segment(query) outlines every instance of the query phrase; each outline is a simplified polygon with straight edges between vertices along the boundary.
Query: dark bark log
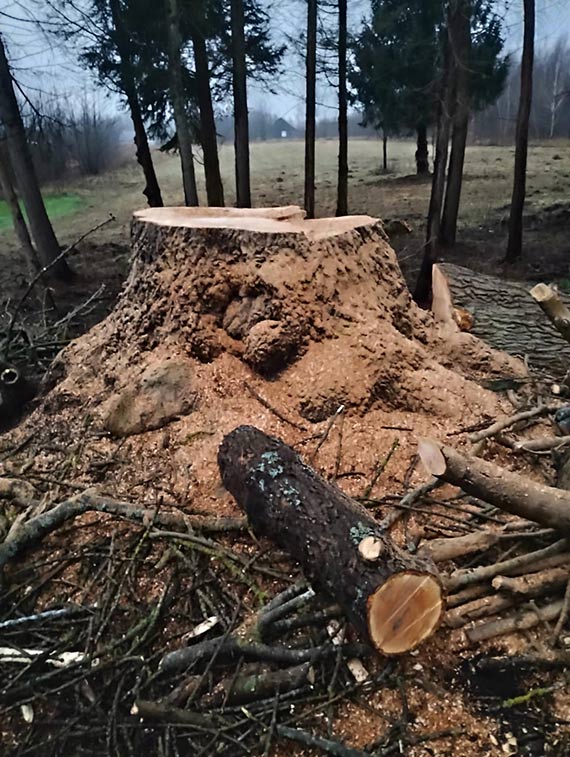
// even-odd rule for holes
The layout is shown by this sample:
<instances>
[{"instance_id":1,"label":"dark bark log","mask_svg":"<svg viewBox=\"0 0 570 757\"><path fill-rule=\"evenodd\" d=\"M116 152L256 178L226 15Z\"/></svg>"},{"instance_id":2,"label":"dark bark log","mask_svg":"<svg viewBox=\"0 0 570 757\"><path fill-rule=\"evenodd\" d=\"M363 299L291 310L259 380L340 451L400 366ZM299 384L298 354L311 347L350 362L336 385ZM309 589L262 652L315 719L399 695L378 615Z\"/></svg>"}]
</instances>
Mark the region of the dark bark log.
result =
<instances>
[{"instance_id":1,"label":"dark bark log","mask_svg":"<svg viewBox=\"0 0 570 757\"><path fill-rule=\"evenodd\" d=\"M179 13L177 0L168 0L168 43L170 99L172 105L182 172L185 206L195 206L199 205L195 173L191 134L189 125L184 87L183 67L181 56L182 39L180 29Z\"/></svg>"},{"instance_id":2,"label":"dark bark log","mask_svg":"<svg viewBox=\"0 0 570 757\"><path fill-rule=\"evenodd\" d=\"M224 193L220 170L215 122L210 83L210 73L205 39L199 24L192 26L192 37L196 74L196 86L200 117L200 131L203 154L206 189L208 206L224 207Z\"/></svg>"},{"instance_id":3,"label":"dark bark log","mask_svg":"<svg viewBox=\"0 0 570 757\"><path fill-rule=\"evenodd\" d=\"M47 214L35 171L15 93L11 74L2 38L0 35L0 121L5 133L10 163L14 171L17 187L27 212L32 238L43 265L48 265L60 256L60 247ZM63 280L69 280L72 272L64 258L51 267L55 275Z\"/></svg>"},{"instance_id":4,"label":"dark bark log","mask_svg":"<svg viewBox=\"0 0 570 757\"><path fill-rule=\"evenodd\" d=\"M457 4L456 18L450 29L450 45L454 59L456 99L454 110L451 149L444 206L439 233L439 242L444 245L453 245L455 241L462 185L463 171L468 130L470 107L469 80L469 63L471 47L471 0L461 0Z\"/></svg>"},{"instance_id":5,"label":"dark bark log","mask_svg":"<svg viewBox=\"0 0 570 757\"><path fill-rule=\"evenodd\" d=\"M531 368L546 370L551 375L564 374L570 364L570 346L551 322L539 314L537 306L525 285L515 281L509 281L455 265L438 263L436 267L443 276L433 276L433 289L432 308L438 320L453 319L453 307L467 311L474 318L469 332L496 348L518 357L526 357ZM561 303L566 304L565 295L559 295ZM451 309L445 305L449 300Z\"/></svg>"},{"instance_id":6,"label":"dark bark log","mask_svg":"<svg viewBox=\"0 0 570 757\"><path fill-rule=\"evenodd\" d=\"M110 9L113 22L115 27L117 51L120 59L120 70L121 86L127 100L134 131L134 141L136 148L136 158L143 171L146 184L142 194L146 196L150 207L162 207L163 205L160 189L154 168L139 101L136 84L132 68L131 58L129 49L130 41L123 24L120 5L118 0L110 0Z\"/></svg>"},{"instance_id":7,"label":"dark bark log","mask_svg":"<svg viewBox=\"0 0 570 757\"><path fill-rule=\"evenodd\" d=\"M338 70L339 76L338 103L339 107L338 124L339 144L337 200L336 216L348 215L348 135L347 112L347 0L338 0L339 19L338 54Z\"/></svg>"},{"instance_id":8,"label":"dark bark log","mask_svg":"<svg viewBox=\"0 0 570 757\"><path fill-rule=\"evenodd\" d=\"M509 222L509 232L506 258L506 262L512 262L522 256L523 222L523 214L526 190L526 171L527 163L529 123L532 99L535 23L535 0L524 0L524 34L521 73L521 87L515 139L515 161L513 189Z\"/></svg>"},{"instance_id":9,"label":"dark bark log","mask_svg":"<svg viewBox=\"0 0 570 757\"><path fill-rule=\"evenodd\" d=\"M11 169L8 159L8 155L6 149L0 149L0 188L11 213L14 230L22 248L26 261L29 273L33 275L42 268L42 266L32 242L26 223L19 204L12 180Z\"/></svg>"},{"instance_id":10,"label":"dark bark log","mask_svg":"<svg viewBox=\"0 0 570 757\"><path fill-rule=\"evenodd\" d=\"M416 126L417 140L417 147L415 155L417 174L422 175L429 174L429 158L427 134L427 126L425 123L421 123Z\"/></svg>"},{"instance_id":11,"label":"dark bark log","mask_svg":"<svg viewBox=\"0 0 570 757\"><path fill-rule=\"evenodd\" d=\"M307 37L306 60L306 103L305 126L305 153L304 176L304 207L308 218L314 218L315 214L315 148L316 70L316 46L317 24L317 0L307 0Z\"/></svg>"},{"instance_id":12,"label":"dark bark log","mask_svg":"<svg viewBox=\"0 0 570 757\"><path fill-rule=\"evenodd\" d=\"M251 207L250 169L249 160L249 133L246 72L246 58L244 8L243 0L231 0L231 24L233 68L234 129L235 133L235 159L237 207Z\"/></svg>"},{"instance_id":13,"label":"dark bark log","mask_svg":"<svg viewBox=\"0 0 570 757\"><path fill-rule=\"evenodd\" d=\"M428 439L420 440L418 452L428 472L446 482L460 487L467 493L477 497L506 511L554 529L570 532L570 494L560 489L539 484L481 459L463 456L452 448Z\"/></svg>"},{"instance_id":14,"label":"dark bark log","mask_svg":"<svg viewBox=\"0 0 570 757\"><path fill-rule=\"evenodd\" d=\"M308 578L337 601L358 629L366 634L378 650L386 654L401 654L416 646L433 633L439 623L444 603L439 579L432 563L400 552L365 509L305 465L291 448L252 427L240 427L224 438L218 456L223 483L246 513L253 528L261 535L268 536L299 562ZM368 536L373 536L383 545L377 561L371 562L359 554L359 545Z\"/></svg>"}]
</instances>

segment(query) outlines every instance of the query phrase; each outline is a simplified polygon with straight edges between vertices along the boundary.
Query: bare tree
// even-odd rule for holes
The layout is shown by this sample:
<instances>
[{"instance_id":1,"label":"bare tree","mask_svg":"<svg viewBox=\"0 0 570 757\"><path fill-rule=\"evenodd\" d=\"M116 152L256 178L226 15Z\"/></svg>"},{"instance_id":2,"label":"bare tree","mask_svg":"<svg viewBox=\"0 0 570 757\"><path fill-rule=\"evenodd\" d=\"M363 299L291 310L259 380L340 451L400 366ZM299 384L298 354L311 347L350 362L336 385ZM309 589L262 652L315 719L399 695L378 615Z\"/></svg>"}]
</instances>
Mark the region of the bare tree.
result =
<instances>
[{"instance_id":1,"label":"bare tree","mask_svg":"<svg viewBox=\"0 0 570 757\"><path fill-rule=\"evenodd\" d=\"M454 21L450 26L450 53L453 57L453 69L455 73L455 98L451 147L444 206L439 233L439 242L445 245L451 245L455 243L463 174L470 110L469 75L468 69L471 47L471 0L458 0L454 16Z\"/></svg>"},{"instance_id":2,"label":"bare tree","mask_svg":"<svg viewBox=\"0 0 570 757\"><path fill-rule=\"evenodd\" d=\"M26 261L29 273L33 275L42 267L31 239L26 222L20 207L14 186L12 172L9 162L7 150L5 145L0 145L0 189L11 214L15 232L21 245Z\"/></svg>"},{"instance_id":3,"label":"bare tree","mask_svg":"<svg viewBox=\"0 0 570 757\"><path fill-rule=\"evenodd\" d=\"M224 193L220 170L215 121L210 82L210 72L204 30L205 20L202 8L202 3L197 3L194 12L194 21L191 26L192 45L194 50L195 76L197 95L200 117L200 134L203 153L205 180L208 205L220 207L224 206Z\"/></svg>"},{"instance_id":4,"label":"bare tree","mask_svg":"<svg viewBox=\"0 0 570 757\"><path fill-rule=\"evenodd\" d=\"M235 153L236 189L237 207L251 207L250 169L249 160L249 131L247 97L247 88L244 4L243 0L231 0L231 24L233 71L233 81Z\"/></svg>"},{"instance_id":5,"label":"bare tree","mask_svg":"<svg viewBox=\"0 0 570 757\"><path fill-rule=\"evenodd\" d=\"M24 126L15 93L11 74L2 37L0 35L0 125L5 132L9 158L17 180L17 186L27 211L32 237L39 255L44 265L51 265L60 255L60 248L45 207L38 183L25 133ZM64 259L61 259L51 267L56 275L65 280L71 278L71 270Z\"/></svg>"},{"instance_id":6,"label":"bare tree","mask_svg":"<svg viewBox=\"0 0 570 757\"><path fill-rule=\"evenodd\" d=\"M305 173L304 196L304 206L308 218L314 218L315 212L315 134L316 122L315 118L316 110L316 51L317 29L317 0L307 0L307 29L306 52L306 93L305 116Z\"/></svg>"},{"instance_id":7,"label":"bare tree","mask_svg":"<svg viewBox=\"0 0 570 757\"><path fill-rule=\"evenodd\" d=\"M186 98L184 88L183 66L181 58L182 41L180 27L179 13L177 0L168 0L168 49L170 84L170 97L172 105L181 164L185 202L186 206L198 206L199 202L196 183L192 145L192 140L186 107Z\"/></svg>"},{"instance_id":8,"label":"bare tree","mask_svg":"<svg viewBox=\"0 0 570 757\"><path fill-rule=\"evenodd\" d=\"M127 101L135 135L136 156L145 176L146 185L143 191L151 207L163 206L161 194L153 163L139 100L130 52L130 41L128 32L124 26L119 0L109 0L109 7L115 31L115 39L119 61L121 87Z\"/></svg>"},{"instance_id":9,"label":"bare tree","mask_svg":"<svg viewBox=\"0 0 570 757\"><path fill-rule=\"evenodd\" d=\"M523 213L525 198L529 122L532 99L535 23L535 0L524 0L524 34L521 73L521 83L519 107L517 121L514 178L509 224L509 233L506 257L506 261L512 262L522 256L523 222Z\"/></svg>"},{"instance_id":10,"label":"bare tree","mask_svg":"<svg viewBox=\"0 0 570 757\"><path fill-rule=\"evenodd\" d=\"M338 121L338 131L339 145L338 168L337 203L336 216L348 215L348 134L347 111L347 0L338 0L339 25L338 30L338 104L339 108Z\"/></svg>"}]
</instances>

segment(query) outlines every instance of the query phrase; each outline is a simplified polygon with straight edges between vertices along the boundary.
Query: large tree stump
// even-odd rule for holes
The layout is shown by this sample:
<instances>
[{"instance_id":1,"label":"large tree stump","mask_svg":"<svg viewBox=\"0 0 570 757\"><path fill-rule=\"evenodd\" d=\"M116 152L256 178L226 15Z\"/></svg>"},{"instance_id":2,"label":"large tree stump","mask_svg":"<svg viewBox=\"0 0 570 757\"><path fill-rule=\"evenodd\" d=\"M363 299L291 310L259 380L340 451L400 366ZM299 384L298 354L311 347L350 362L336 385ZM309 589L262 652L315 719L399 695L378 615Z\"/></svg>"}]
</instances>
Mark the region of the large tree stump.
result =
<instances>
[{"instance_id":1,"label":"large tree stump","mask_svg":"<svg viewBox=\"0 0 570 757\"><path fill-rule=\"evenodd\" d=\"M252 526L261 535L268 536L297 560L312 583L337 601L357 628L366 634L377 649L386 654L400 654L411 650L433 633L440 621L444 605L441 584L434 565L428 560L415 558L399 550L365 509L304 464L291 448L253 427L241 426L225 437L219 450L218 460L223 482L247 515Z\"/></svg>"}]
</instances>

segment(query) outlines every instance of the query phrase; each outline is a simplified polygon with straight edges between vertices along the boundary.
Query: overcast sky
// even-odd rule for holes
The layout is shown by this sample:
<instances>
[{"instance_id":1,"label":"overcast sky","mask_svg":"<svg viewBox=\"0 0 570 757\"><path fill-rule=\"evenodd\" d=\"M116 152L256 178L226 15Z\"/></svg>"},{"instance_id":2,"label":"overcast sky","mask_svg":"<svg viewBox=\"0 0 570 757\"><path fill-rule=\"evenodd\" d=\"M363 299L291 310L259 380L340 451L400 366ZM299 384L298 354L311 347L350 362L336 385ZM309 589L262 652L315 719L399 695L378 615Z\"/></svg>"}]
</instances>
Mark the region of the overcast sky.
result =
<instances>
[{"instance_id":1,"label":"overcast sky","mask_svg":"<svg viewBox=\"0 0 570 757\"><path fill-rule=\"evenodd\" d=\"M71 49L67 49L61 44L55 46L32 21L45 15L46 0L0 0L0 30L8 43L10 56L17 78L33 97L41 92L56 92L58 97L65 95L76 101L85 93L97 99L106 110L116 110L118 106L117 98L108 98L105 91L97 88L91 75L80 68ZM272 84L277 94L268 93L267 88L251 83L249 93L250 108L263 107L278 115L293 121L302 121L304 109L304 73L301 59L291 51L286 57L283 73ZM537 0L536 44L538 49L551 45L562 35L570 35L570 0ZM297 34L304 28L306 3L302 0L276 0L272 5L271 24L276 42L281 42L284 34ZM496 5L504 16L508 50L519 55L522 43L522 0L499 0ZM334 90L324 82L319 86L317 97L321 104L318 116L334 115L335 99ZM361 20L369 11L369 0L349 0L349 23L353 31L357 30Z\"/></svg>"}]
</instances>

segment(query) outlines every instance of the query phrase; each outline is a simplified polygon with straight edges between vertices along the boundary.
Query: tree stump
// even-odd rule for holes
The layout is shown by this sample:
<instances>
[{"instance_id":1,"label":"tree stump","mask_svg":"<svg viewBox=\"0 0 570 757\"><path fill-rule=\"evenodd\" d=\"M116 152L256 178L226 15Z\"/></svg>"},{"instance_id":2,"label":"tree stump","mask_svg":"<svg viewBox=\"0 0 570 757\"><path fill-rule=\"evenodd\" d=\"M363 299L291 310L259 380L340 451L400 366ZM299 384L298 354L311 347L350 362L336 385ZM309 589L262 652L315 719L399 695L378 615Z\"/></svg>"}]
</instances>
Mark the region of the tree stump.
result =
<instances>
[{"instance_id":1,"label":"tree stump","mask_svg":"<svg viewBox=\"0 0 570 757\"><path fill-rule=\"evenodd\" d=\"M302 462L291 448L253 427L241 426L227 435L220 446L218 460L223 483L244 511L256 532L271 539L298 561L311 582L336 600L356 627L363 632L380 652L389 655L402 654L414 648L433 633L440 621L444 607L442 586L435 567L429 560L416 558L399 550L365 509Z\"/></svg>"}]
</instances>

